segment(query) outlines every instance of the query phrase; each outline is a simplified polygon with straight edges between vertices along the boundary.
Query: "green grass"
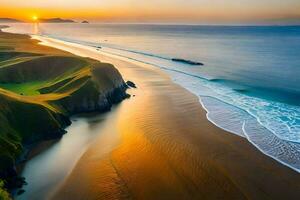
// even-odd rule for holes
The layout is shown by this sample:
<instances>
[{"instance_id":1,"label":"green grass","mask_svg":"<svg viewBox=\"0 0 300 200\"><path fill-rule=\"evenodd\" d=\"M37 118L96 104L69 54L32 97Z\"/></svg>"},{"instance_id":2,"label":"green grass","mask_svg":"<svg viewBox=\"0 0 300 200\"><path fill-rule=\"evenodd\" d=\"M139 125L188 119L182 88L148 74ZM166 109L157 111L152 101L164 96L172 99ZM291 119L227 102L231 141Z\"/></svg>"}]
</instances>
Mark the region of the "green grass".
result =
<instances>
[{"instance_id":1,"label":"green grass","mask_svg":"<svg viewBox=\"0 0 300 200\"><path fill-rule=\"evenodd\" d=\"M0 180L0 200L11 200L9 193L5 190L4 185L4 184L3 180Z\"/></svg>"},{"instance_id":2,"label":"green grass","mask_svg":"<svg viewBox=\"0 0 300 200\"><path fill-rule=\"evenodd\" d=\"M31 81L33 82L17 83L0 83L0 88L14 92L18 94L25 95L38 95L40 94L39 89L44 86L47 82L45 81Z\"/></svg>"}]
</instances>

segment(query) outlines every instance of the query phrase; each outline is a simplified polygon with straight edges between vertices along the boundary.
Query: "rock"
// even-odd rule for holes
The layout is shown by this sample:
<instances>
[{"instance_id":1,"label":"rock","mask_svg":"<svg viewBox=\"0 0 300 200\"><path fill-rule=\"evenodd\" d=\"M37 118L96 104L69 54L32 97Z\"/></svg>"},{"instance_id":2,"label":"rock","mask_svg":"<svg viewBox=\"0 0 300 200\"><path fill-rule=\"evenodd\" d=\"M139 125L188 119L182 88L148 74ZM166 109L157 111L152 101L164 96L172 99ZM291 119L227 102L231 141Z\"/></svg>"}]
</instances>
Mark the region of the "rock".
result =
<instances>
[{"instance_id":1,"label":"rock","mask_svg":"<svg viewBox=\"0 0 300 200\"><path fill-rule=\"evenodd\" d=\"M129 87L133 88L137 88L134 82L130 81L127 81L126 83Z\"/></svg>"},{"instance_id":2,"label":"rock","mask_svg":"<svg viewBox=\"0 0 300 200\"><path fill-rule=\"evenodd\" d=\"M190 60L188 60L177 58L172 58L172 61L176 62L180 62L185 64L194 65L199 65L203 66L204 64L199 62L195 62Z\"/></svg>"},{"instance_id":3,"label":"rock","mask_svg":"<svg viewBox=\"0 0 300 200\"><path fill-rule=\"evenodd\" d=\"M89 22L85 20L80 23L84 23L88 24Z\"/></svg>"}]
</instances>

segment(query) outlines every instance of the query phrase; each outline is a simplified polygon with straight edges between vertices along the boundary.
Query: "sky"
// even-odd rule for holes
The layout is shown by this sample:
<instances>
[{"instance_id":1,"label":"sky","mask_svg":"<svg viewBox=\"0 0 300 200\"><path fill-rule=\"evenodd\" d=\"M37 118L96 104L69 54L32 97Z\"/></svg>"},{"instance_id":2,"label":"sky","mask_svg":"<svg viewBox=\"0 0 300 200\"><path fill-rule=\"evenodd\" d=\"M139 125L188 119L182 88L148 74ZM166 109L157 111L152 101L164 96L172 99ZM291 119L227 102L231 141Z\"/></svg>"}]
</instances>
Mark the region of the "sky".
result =
<instances>
[{"instance_id":1,"label":"sky","mask_svg":"<svg viewBox=\"0 0 300 200\"><path fill-rule=\"evenodd\" d=\"M57 17L104 22L130 22L141 23L145 22L178 23L219 24L244 23L296 23L300 22L300 0L150 0L146 1L140 0L0 0L0 17L7 17L20 19L30 21L33 15L43 18Z\"/></svg>"}]
</instances>

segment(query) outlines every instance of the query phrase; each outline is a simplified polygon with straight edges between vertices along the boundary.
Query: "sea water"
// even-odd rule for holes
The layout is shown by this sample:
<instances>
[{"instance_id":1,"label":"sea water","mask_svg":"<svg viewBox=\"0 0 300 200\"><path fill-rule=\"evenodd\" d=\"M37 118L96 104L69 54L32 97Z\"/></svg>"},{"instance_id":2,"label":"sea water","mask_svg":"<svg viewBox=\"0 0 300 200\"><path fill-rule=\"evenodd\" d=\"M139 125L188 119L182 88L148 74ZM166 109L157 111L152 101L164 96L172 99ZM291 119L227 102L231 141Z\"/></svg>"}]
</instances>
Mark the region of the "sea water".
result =
<instances>
[{"instance_id":1,"label":"sea water","mask_svg":"<svg viewBox=\"0 0 300 200\"><path fill-rule=\"evenodd\" d=\"M134 24L75 24L23 24L13 25L7 30L12 32L36 34L71 42L87 45L107 54L116 55L155 66L167 72L175 82L197 95L201 104L207 111L207 118L217 126L247 139L256 147L265 154L300 172L300 26L210 26L188 25L156 25ZM172 61L173 57L196 62L200 62L205 65L192 65L185 63Z\"/></svg>"}]
</instances>

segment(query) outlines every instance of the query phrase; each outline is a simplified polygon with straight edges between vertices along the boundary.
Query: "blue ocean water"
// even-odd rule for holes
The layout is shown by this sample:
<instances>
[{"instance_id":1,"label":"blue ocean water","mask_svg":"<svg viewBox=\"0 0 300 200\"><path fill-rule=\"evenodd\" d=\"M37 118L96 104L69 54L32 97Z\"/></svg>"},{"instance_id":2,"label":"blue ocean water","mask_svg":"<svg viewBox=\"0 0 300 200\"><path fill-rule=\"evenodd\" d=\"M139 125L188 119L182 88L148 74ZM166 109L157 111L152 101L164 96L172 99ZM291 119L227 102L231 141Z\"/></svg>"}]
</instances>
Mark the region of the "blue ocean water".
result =
<instances>
[{"instance_id":1,"label":"blue ocean water","mask_svg":"<svg viewBox=\"0 0 300 200\"><path fill-rule=\"evenodd\" d=\"M103 52L150 64L167 72L174 81L198 96L201 103L208 113L207 118L217 126L228 131L246 138L261 151L295 170L300 171L300 26L207 26L185 25L153 25L131 24L46 24L34 25L18 24L11 27L8 31L43 35L54 38L98 48L99 52ZM172 58L177 58L204 63L204 66L192 65L172 61Z\"/></svg>"}]
</instances>

